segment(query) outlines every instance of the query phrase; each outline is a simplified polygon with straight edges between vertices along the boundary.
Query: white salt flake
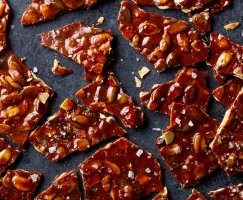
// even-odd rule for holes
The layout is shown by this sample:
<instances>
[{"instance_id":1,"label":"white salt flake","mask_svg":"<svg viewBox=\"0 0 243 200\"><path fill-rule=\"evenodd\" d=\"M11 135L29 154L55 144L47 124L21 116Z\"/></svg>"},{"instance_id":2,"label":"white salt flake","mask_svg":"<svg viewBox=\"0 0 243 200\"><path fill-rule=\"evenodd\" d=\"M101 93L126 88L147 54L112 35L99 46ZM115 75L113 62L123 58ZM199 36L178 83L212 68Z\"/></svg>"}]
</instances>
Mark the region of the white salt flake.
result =
<instances>
[{"instance_id":1,"label":"white salt flake","mask_svg":"<svg viewBox=\"0 0 243 200\"><path fill-rule=\"evenodd\" d=\"M139 158L143 153L143 150L139 149L136 153L136 154Z\"/></svg>"},{"instance_id":2,"label":"white salt flake","mask_svg":"<svg viewBox=\"0 0 243 200\"><path fill-rule=\"evenodd\" d=\"M134 179L134 172L133 171L129 171L128 173L128 177L132 179Z\"/></svg>"},{"instance_id":3,"label":"white salt flake","mask_svg":"<svg viewBox=\"0 0 243 200\"><path fill-rule=\"evenodd\" d=\"M33 183L37 181L39 177L37 174L33 174L31 175L30 176L30 177Z\"/></svg>"},{"instance_id":4,"label":"white salt flake","mask_svg":"<svg viewBox=\"0 0 243 200\"><path fill-rule=\"evenodd\" d=\"M181 114L185 114L186 112L186 110L184 108L181 112Z\"/></svg>"},{"instance_id":5,"label":"white salt flake","mask_svg":"<svg viewBox=\"0 0 243 200\"><path fill-rule=\"evenodd\" d=\"M197 78L197 74L194 72L192 72L192 75L191 75L193 79L196 79Z\"/></svg>"},{"instance_id":6,"label":"white salt flake","mask_svg":"<svg viewBox=\"0 0 243 200\"><path fill-rule=\"evenodd\" d=\"M150 168L146 168L145 171L147 173L151 173L151 172Z\"/></svg>"},{"instance_id":7,"label":"white salt flake","mask_svg":"<svg viewBox=\"0 0 243 200\"><path fill-rule=\"evenodd\" d=\"M34 67L33 70L34 73L37 73L38 72L38 68L36 67Z\"/></svg>"},{"instance_id":8,"label":"white salt flake","mask_svg":"<svg viewBox=\"0 0 243 200\"><path fill-rule=\"evenodd\" d=\"M181 120L178 118L175 119L176 124L180 125L181 124Z\"/></svg>"},{"instance_id":9,"label":"white salt flake","mask_svg":"<svg viewBox=\"0 0 243 200\"><path fill-rule=\"evenodd\" d=\"M192 121L190 120L188 124L190 127L193 127L194 125Z\"/></svg>"},{"instance_id":10,"label":"white salt flake","mask_svg":"<svg viewBox=\"0 0 243 200\"><path fill-rule=\"evenodd\" d=\"M52 154L56 152L56 147L54 146L49 148L49 153Z\"/></svg>"}]
</instances>

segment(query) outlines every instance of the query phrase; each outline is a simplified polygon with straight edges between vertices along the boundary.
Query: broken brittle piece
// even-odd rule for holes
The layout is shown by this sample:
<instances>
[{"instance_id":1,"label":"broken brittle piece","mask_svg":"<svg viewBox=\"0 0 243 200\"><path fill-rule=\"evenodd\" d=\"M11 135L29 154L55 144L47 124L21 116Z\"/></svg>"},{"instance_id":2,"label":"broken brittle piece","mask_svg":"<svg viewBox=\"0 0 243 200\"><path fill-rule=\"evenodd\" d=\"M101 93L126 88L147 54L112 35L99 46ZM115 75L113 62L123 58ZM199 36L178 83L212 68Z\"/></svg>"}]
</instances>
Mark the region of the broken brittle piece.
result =
<instances>
[{"instance_id":1,"label":"broken brittle piece","mask_svg":"<svg viewBox=\"0 0 243 200\"><path fill-rule=\"evenodd\" d=\"M207 200L200 192L195 189L194 190L193 188L192 193L187 199L188 200Z\"/></svg>"},{"instance_id":2,"label":"broken brittle piece","mask_svg":"<svg viewBox=\"0 0 243 200\"><path fill-rule=\"evenodd\" d=\"M179 66L193 66L197 63L205 60L208 56L208 50L207 45L203 42L200 34L194 29L190 28L188 23L185 21L159 15L155 13L147 12L131 2L122 1L118 19L120 31L127 41L131 41L131 45L141 53L154 67L159 72L161 72L168 68Z\"/></svg>"},{"instance_id":3,"label":"broken brittle piece","mask_svg":"<svg viewBox=\"0 0 243 200\"><path fill-rule=\"evenodd\" d=\"M206 110L211 93L209 89L207 88L205 79L207 72L201 72L195 69L185 68L180 71L172 81L162 84L155 84L150 92L141 92L140 95L141 104L151 110L159 112L170 115L172 102L176 102L181 103L189 105L191 104L195 104L201 107L205 112Z\"/></svg>"},{"instance_id":4,"label":"broken brittle piece","mask_svg":"<svg viewBox=\"0 0 243 200\"><path fill-rule=\"evenodd\" d=\"M136 3L142 5L149 5L156 6L161 9L181 9L182 11L187 13L193 11L201 9L210 9L208 10L212 13L216 13L221 11L225 8L223 7L230 5L231 1L231 0L186 0L159 0L161 1L153 0L132 0Z\"/></svg>"},{"instance_id":5,"label":"broken brittle piece","mask_svg":"<svg viewBox=\"0 0 243 200\"><path fill-rule=\"evenodd\" d=\"M174 176L180 183L184 187L197 185L201 179L206 176L210 174L213 170L219 166L217 160L211 152L209 146L215 135L218 128L218 124L217 120L211 118L196 105L185 105L178 103L173 103L172 106L170 118L170 126L166 128L163 132L162 136L158 138L156 144L158 149L168 168Z\"/></svg>"},{"instance_id":6,"label":"broken brittle piece","mask_svg":"<svg viewBox=\"0 0 243 200\"><path fill-rule=\"evenodd\" d=\"M229 81L225 84L222 86L215 89L212 93L215 99L221 103L229 108L236 98L238 94L241 90L243 86L243 80L238 78L233 78L233 79Z\"/></svg>"},{"instance_id":7,"label":"broken brittle piece","mask_svg":"<svg viewBox=\"0 0 243 200\"><path fill-rule=\"evenodd\" d=\"M27 8L23 15L22 20L21 22L23 26L27 25L34 24L53 19L55 17L59 14L64 12L68 12L77 9L83 8L87 8L87 9L94 4L99 0L85 0L87 1L79 0L57 0L53 1L45 0L33 0L31 5Z\"/></svg>"},{"instance_id":8,"label":"broken brittle piece","mask_svg":"<svg viewBox=\"0 0 243 200\"><path fill-rule=\"evenodd\" d=\"M161 190L163 191L159 191L161 192L159 193L155 196L156 197L152 199L155 200L168 200L168 192L166 187L165 187Z\"/></svg>"},{"instance_id":9,"label":"broken brittle piece","mask_svg":"<svg viewBox=\"0 0 243 200\"><path fill-rule=\"evenodd\" d=\"M55 179L51 186L47 189L41 193L37 195L34 199L35 200L53 200L51 199L60 200L58 199L63 200L81 200L81 194L79 188L79 183L77 175L74 169L73 171L66 172L55 178Z\"/></svg>"},{"instance_id":10,"label":"broken brittle piece","mask_svg":"<svg viewBox=\"0 0 243 200\"><path fill-rule=\"evenodd\" d=\"M218 161L222 168L226 171L227 175L233 175L240 172L243 172L243 143L242 145L243 137L243 88L242 88L235 100L227 111L214 139L210 146Z\"/></svg>"},{"instance_id":11,"label":"broken brittle piece","mask_svg":"<svg viewBox=\"0 0 243 200\"><path fill-rule=\"evenodd\" d=\"M6 170L16 159L20 153L21 152L17 150L12 147L2 138L0 138L0 174Z\"/></svg>"},{"instance_id":12,"label":"broken brittle piece","mask_svg":"<svg viewBox=\"0 0 243 200\"><path fill-rule=\"evenodd\" d=\"M20 169L16 169L18 170L8 170L6 174L3 178L2 182L0 185L0 199L3 200L32 200L37 186L40 180L42 174L41 173L36 171L32 172L25 171Z\"/></svg>"},{"instance_id":13,"label":"broken brittle piece","mask_svg":"<svg viewBox=\"0 0 243 200\"><path fill-rule=\"evenodd\" d=\"M239 185L234 185L226 188L222 188L214 191L209 192L210 197L216 200L242 200L243 198L243 184L237 184Z\"/></svg>"},{"instance_id":14,"label":"broken brittle piece","mask_svg":"<svg viewBox=\"0 0 243 200\"><path fill-rule=\"evenodd\" d=\"M37 124L42 117L43 117L47 110L49 100L53 95L54 91L50 88L41 80L25 65L20 61L22 60L15 55L9 50L0 55L1 62L0 79L1 100L0 101L0 132L8 137L15 143L22 147L27 139L29 133Z\"/></svg>"},{"instance_id":15,"label":"broken brittle piece","mask_svg":"<svg viewBox=\"0 0 243 200\"><path fill-rule=\"evenodd\" d=\"M116 78L113 72L108 72L103 76L99 75L94 82L87 86L79 90L76 95L83 103L85 105L95 111L113 114L120 118L124 125L129 128L135 128L143 124L144 118L143 113L139 107L136 107L131 97L124 93L122 88L120 84Z\"/></svg>"},{"instance_id":16,"label":"broken brittle piece","mask_svg":"<svg viewBox=\"0 0 243 200\"><path fill-rule=\"evenodd\" d=\"M57 29L56 29L46 33L38 34L41 39L41 45L49 48L57 52L79 64L84 66L86 74L85 80L91 80L103 71L103 68L107 61L111 50L111 43L113 39L113 34L111 30L105 31L99 28L90 27L83 22L76 22Z\"/></svg>"},{"instance_id":17,"label":"broken brittle piece","mask_svg":"<svg viewBox=\"0 0 243 200\"><path fill-rule=\"evenodd\" d=\"M211 30L211 16L209 12L210 11L202 11L204 12L197 13L193 15L189 14L189 19L195 26L198 31L203 35L204 35L210 32Z\"/></svg>"},{"instance_id":18,"label":"broken brittle piece","mask_svg":"<svg viewBox=\"0 0 243 200\"><path fill-rule=\"evenodd\" d=\"M6 47L6 33L5 35L8 20L10 11L10 8L8 4L7 0L0 0L0 52L4 50Z\"/></svg>"},{"instance_id":19,"label":"broken brittle piece","mask_svg":"<svg viewBox=\"0 0 243 200\"><path fill-rule=\"evenodd\" d=\"M226 79L227 75L232 75L237 77L243 79L243 56L242 58L243 52L243 47L238 44L234 43L228 38L227 38L220 34L216 33L211 33L210 38L210 55L207 61L207 63L212 69L213 70L215 79L221 83Z\"/></svg>"},{"instance_id":20,"label":"broken brittle piece","mask_svg":"<svg viewBox=\"0 0 243 200\"><path fill-rule=\"evenodd\" d=\"M61 66L59 61L55 59L54 62L54 64L52 70L53 73L58 76L64 76L69 74L73 72L72 69Z\"/></svg>"},{"instance_id":21,"label":"broken brittle piece","mask_svg":"<svg viewBox=\"0 0 243 200\"><path fill-rule=\"evenodd\" d=\"M53 161L57 161L76 151L83 151L103 141L115 136L122 136L125 134L125 130L124 130L118 125L113 117L107 117L98 113L93 112L89 110L85 110L72 99L66 99L61 105L59 111L48 119L44 124L33 131L29 137L30 143L34 146L36 150L43 154L48 158Z\"/></svg>"},{"instance_id":22,"label":"broken brittle piece","mask_svg":"<svg viewBox=\"0 0 243 200\"><path fill-rule=\"evenodd\" d=\"M128 199L137 200L153 192L159 192L163 189L161 177L161 170L160 165L154 157L149 153L141 149L137 146L124 138L121 138L99 150L89 158L79 165L83 177L85 192L85 199L95 200L96 199L104 199L108 200L119 199Z\"/></svg>"}]
</instances>

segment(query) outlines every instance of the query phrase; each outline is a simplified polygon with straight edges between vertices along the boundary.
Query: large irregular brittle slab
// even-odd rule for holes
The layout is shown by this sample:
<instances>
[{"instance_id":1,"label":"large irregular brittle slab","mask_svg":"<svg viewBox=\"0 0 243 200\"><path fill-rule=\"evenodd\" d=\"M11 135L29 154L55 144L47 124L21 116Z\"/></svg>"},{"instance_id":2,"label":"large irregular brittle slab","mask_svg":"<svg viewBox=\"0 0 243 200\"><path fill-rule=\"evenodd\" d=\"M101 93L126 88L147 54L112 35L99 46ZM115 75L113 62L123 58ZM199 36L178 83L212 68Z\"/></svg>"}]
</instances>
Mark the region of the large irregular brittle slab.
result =
<instances>
[{"instance_id":1,"label":"large irregular brittle slab","mask_svg":"<svg viewBox=\"0 0 243 200\"><path fill-rule=\"evenodd\" d=\"M165 187L161 190L163 191L159 191L161 192L157 194L153 199L154 200L168 200L168 191L166 187Z\"/></svg>"},{"instance_id":2,"label":"large irregular brittle slab","mask_svg":"<svg viewBox=\"0 0 243 200\"><path fill-rule=\"evenodd\" d=\"M170 126L163 131L163 135L159 137L156 143L158 149L168 168L183 187L192 186L198 184L201 179L209 174L216 168L219 166L217 160L211 152L209 146L215 135L219 125L217 120L211 118L196 105L186 105L178 103L174 103L172 107L170 119Z\"/></svg>"},{"instance_id":3,"label":"large irregular brittle slab","mask_svg":"<svg viewBox=\"0 0 243 200\"><path fill-rule=\"evenodd\" d=\"M59 200L81 200L81 194L79 188L79 183L77 175L74 169L73 171L66 172L55 178L55 179L51 186L47 189L41 193L37 195L34 199L35 200L50 200L54 199Z\"/></svg>"},{"instance_id":4,"label":"large irregular brittle slab","mask_svg":"<svg viewBox=\"0 0 243 200\"><path fill-rule=\"evenodd\" d=\"M12 147L2 138L0 138L0 174L6 170L16 159L20 153L21 152L17 150Z\"/></svg>"},{"instance_id":5,"label":"large irregular brittle slab","mask_svg":"<svg viewBox=\"0 0 243 200\"><path fill-rule=\"evenodd\" d=\"M64 56L71 59L79 64L84 66L85 68L86 75L85 79L88 80L93 79L93 76L102 73L104 66L108 59L111 49L111 43L113 39L113 34L111 30L105 31L99 28L90 27L83 22L76 22L57 29L56 29L46 33L38 34L41 39L41 45L42 45L58 52Z\"/></svg>"},{"instance_id":6,"label":"large irregular brittle slab","mask_svg":"<svg viewBox=\"0 0 243 200\"><path fill-rule=\"evenodd\" d=\"M187 199L188 200L207 200L200 192L195 189L194 190L193 188L192 193Z\"/></svg>"},{"instance_id":7,"label":"large irregular brittle slab","mask_svg":"<svg viewBox=\"0 0 243 200\"><path fill-rule=\"evenodd\" d=\"M6 33L5 35L8 20L10 11L10 8L7 1L5 0L0 0L0 52L4 50L6 47Z\"/></svg>"},{"instance_id":8,"label":"large irregular brittle slab","mask_svg":"<svg viewBox=\"0 0 243 200\"><path fill-rule=\"evenodd\" d=\"M113 72L108 72L103 76L99 76L94 82L87 86L79 90L76 95L84 104L90 108L95 111L113 114L120 118L126 127L133 128L143 124L144 118L143 113L139 107L136 107L131 97L124 93L122 88L120 84L116 78Z\"/></svg>"},{"instance_id":9,"label":"large irregular brittle slab","mask_svg":"<svg viewBox=\"0 0 243 200\"><path fill-rule=\"evenodd\" d=\"M23 15L22 20L21 22L23 26L27 25L34 24L53 19L55 17L59 14L64 12L68 12L76 9L83 8L88 8L94 4L99 0L85 0L87 1L81 0L57 0L53 1L47 0L33 0L31 5L27 8Z\"/></svg>"},{"instance_id":10,"label":"large irregular brittle slab","mask_svg":"<svg viewBox=\"0 0 243 200\"><path fill-rule=\"evenodd\" d=\"M152 64L158 72L161 72L168 68L179 66L193 66L197 63L205 60L208 56L208 50L207 45L203 42L199 33L195 30L189 27L189 24L185 21L159 15L151 12L147 12L131 2L122 1L118 19L120 31L125 38L125 39L131 41L131 45L136 49Z\"/></svg>"},{"instance_id":11,"label":"large irregular brittle slab","mask_svg":"<svg viewBox=\"0 0 243 200\"><path fill-rule=\"evenodd\" d=\"M240 172L243 172L243 88L242 88L235 100L227 111L214 139L211 145L210 144L212 151L217 158L220 165L225 170L228 175L233 175Z\"/></svg>"},{"instance_id":12,"label":"large irregular brittle slab","mask_svg":"<svg viewBox=\"0 0 243 200\"><path fill-rule=\"evenodd\" d=\"M72 99L66 99L61 105L59 111L48 119L42 126L40 126L31 133L28 140L34 146L36 150L43 154L48 158L53 161L57 161L76 151L83 151L103 141L115 136L122 136L125 134L125 130L124 130L118 125L113 117L107 117L103 115L100 116L99 113L92 112L89 110L85 110Z\"/></svg>"},{"instance_id":13,"label":"large irregular brittle slab","mask_svg":"<svg viewBox=\"0 0 243 200\"><path fill-rule=\"evenodd\" d=\"M20 58L8 50L0 55L1 64L0 75L0 89L1 93L0 104L0 133L4 134L8 137L15 143L21 146L24 144L27 139L29 131L34 128L37 124L39 120L43 117L47 110L48 104L49 99L53 96L53 90L46 85L43 81L36 77L33 73L27 66L22 63Z\"/></svg>"},{"instance_id":14,"label":"large irregular brittle slab","mask_svg":"<svg viewBox=\"0 0 243 200\"><path fill-rule=\"evenodd\" d=\"M143 5L149 5L156 6L161 9L180 9L185 12L188 12L201 9L209 9L211 13L216 13L223 10L225 6L229 5L231 2L231 0L159 0L161 1L155 0L133 0L135 3Z\"/></svg>"},{"instance_id":15,"label":"large irregular brittle slab","mask_svg":"<svg viewBox=\"0 0 243 200\"><path fill-rule=\"evenodd\" d=\"M83 178L85 190L85 200L89 200L104 199L108 200L119 199L128 199L137 200L153 192L159 192L163 189L161 177L161 170L160 165L154 157L149 153L141 149L137 146L124 138L121 138L99 150L89 158L79 165Z\"/></svg>"},{"instance_id":16,"label":"large irregular brittle slab","mask_svg":"<svg viewBox=\"0 0 243 200\"><path fill-rule=\"evenodd\" d=\"M243 80L238 78L235 78L229 81L225 84L215 89L212 93L215 99L221 103L222 104L229 108L236 98L238 94L241 90L243 86Z\"/></svg>"},{"instance_id":17,"label":"large irregular brittle slab","mask_svg":"<svg viewBox=\"0 0 243 200\"><path fill-rule=\"evenodd\" d=\"M3 178L2 182L0 186L0 199L3 200L32 200L35 192L35 190L40 180L42 174L41 173L36 171L30 172L19 169L15 170L8 170L6 174Z\"/></svg>"},{"instance_id":18,"label":"large irregular brittle slab","mask_svg":"<svg viewBox=\"0 0 243 200\"><path fill-rule=\"evenodd\" d=\"M239 185L234 185L226 188L222 188L214 191L209 192L210 197L211 197L216 200L242 200L243 198L243 184L237 184Z\"/></svg>"},{"instance_id":19,"label":"large irregular brittle slab","mask_svg":"<svg viewBox=\"0 0 243 200\"><path fill-rule=\"evenodd\" d=\"M195 104L201 107L205 112L206 110L211 93L211 91L207 88L205 79L207 74L206 72L201 72L195 69L184 68L184 69L177 73L176 77L172 81L162 84L155 84L150 92L141 92L140 95L141 104L149 109L154 111L159 112L170 115L172 102L176 102L181 103L189 105L191 104Z\"/></svg>"},{"instance_id":20,"label":"large irregular brittle slab","mask_svg":"<svg viewBox=\"0 0 243 200\"><path fill-rule=\"evenodd\" d=\"M215 79L221 83L226 79L227 75L232 75L237 77L243 79L243 50L243 46L240 45L233 42L229 39L218 33L211 33L210 38L210 50L209 59L208 57L207 63L212 69L213 70Z\"/></svg>"}]
</instances>

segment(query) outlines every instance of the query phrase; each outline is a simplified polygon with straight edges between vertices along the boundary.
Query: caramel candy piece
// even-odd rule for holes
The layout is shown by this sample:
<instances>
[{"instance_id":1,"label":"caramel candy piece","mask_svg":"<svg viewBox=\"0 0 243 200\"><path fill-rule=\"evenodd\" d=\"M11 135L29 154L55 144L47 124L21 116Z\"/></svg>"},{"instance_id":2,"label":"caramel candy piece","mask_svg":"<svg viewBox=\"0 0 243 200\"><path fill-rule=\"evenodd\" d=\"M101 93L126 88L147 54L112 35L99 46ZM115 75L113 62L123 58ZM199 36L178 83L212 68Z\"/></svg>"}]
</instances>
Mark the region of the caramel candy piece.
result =
<instances>
[{"instance_id":1,"label":"caramel candy piece","mask_svg":"<svg viewBox=\"0 0 243 200\"><path fill-rule=\"evenodd\" d=\"M225 114L224 118L211 145L212 152L214 153L218 161L222 168L226 171L227 175L233 175L240 172L243 172L243 148L242 144L243 138L243 88L242 88L235 100Z\"/></svg>"},{"instance_id":2,"label":"caramel candy piece","mask_svg":"<svg viewBox=\"0 0 243 200\"><path fill-rule=\"evenodd\" d=\"M0 79L0 88L1 92L0 107L0 132L8 137L8 138L21 147L22 147L27 139L29 132L36 126L39 121L45 114L47 110L49 100L53 95L54 91L50 88L31 71L27 66L22 63L20 58L8 50L0 55L1 64Z\"/></svg>"},{"instance_id":3,"label":"caramel candy piece","mask_svg":"<svg viewBox=\"0 0 243 200\"><path fill-rule=\"evenodd\" d=\"M90 27L83 22L76 22L57 29L56 29L46 33L38 34L41 39L41 45L51 49L58 52L65 57L71 59L79 64L84 66L85 70L85 80L89 81L94 79L97 75L102 74L103 68L107 61L111 50L111 43L113 39L113 34L111 30L105 31L103 29L99 28Z\"/></svg>"},{"instance_id":4,"label":"caramel candy piece","mask_svg":"<svg viewBox=\"0 0 243 200\"><path fill-rule=\"evenodd\" d=\"M39 23L42 22L46 21L51 20L61 13L68 12L72 11L77 9L84 8L88 9L90 7L94 4L98 2L98 0L85 0L87 1L81 0L57 0L53 1L45 0L33 0L31 5L27 8L23 15L21 23L22 23L22 26Z\"/></svg>"},{"instance_id":5,"label":"caramel candy piece","mask_svg":"<svg viewBox=\"0 0 243 200\"><path fill-rule=\"evenodd\" d=\"M3 200L32 200L37 186L40 180L42 174L39 172L35 171L31 172L25 171L21 169L16 169L18 170L8 170L5 176L3 177L2 184L0 187L0 199Z\"/></svg>"},{"instance_id":6,"label":"caramel candy piece","mask_svg":"<svg viewBox=\"0 0 243 200\"><path fill-rule=\"evenodd\" d=\"M215 79L221 83L223 83L226 78L228 75L232 75L237 77L241 79L243 79L243 67L242 62L243 64L243 59L242 53L243 55L243 46L240 46L240 45L233 42L229 39L218 33L211 33L210 38L210 54L207 63L212 69L214 74Z\"/></svg>"},{"instance_id":7,"label":"caramel candy piece","mask_svg":"<svg viewBox=\"0 0 243 200\"><path fill-rule=\"evenodd\" d=\"M220 87L215 89L212 93L215 99L221 103L222 104L229 108L236 98L238 94L241 90L243 86L243 80L238 78L233 78L233 79L227 82L227 83Z\"/></svg>"},{"instance_id":8,"label":"caramel candy piece","mask_svg":"<svg viewBox=\"0 0 243 200\"><path fill-rule=\"evenodd\" d=\"M161 72L168 68L180 66L193 66L197 63L205 60L208 56L208 49L206 44L202 41L201 36L195 29L189 27L189 24L185 21L159 15L151 12L147 12L131 2L122 1L118 19L120 31L126 40L130 41L132 46L140 52L154 67L159 72Z\"/></svg>"},{"instance_id":9,"label":"caramel candy piece","mask_svg":"<svg viewBox=\"0 0 243 200\"><path fill-rule=\"evenodd\" d=\"M55 179L51 186L47 189L41 193L37 195L34 199L34 200L55 199L59 200L60 199L81 200L81 194L79 188L79 183L77 175L74 169L73 171L66 172L55 178Z\"/></svg>"},{"instance_id":10,"label":"caramel candy piece","mask_svg":"<svg viewBox=\"0 0 243 200\"><path fill-rule=\"evenodd\" d=\"M0 174L6 170L13 162L14 164L14 162L20 153L21 152L17 150L12 147L2 138L0 138Z\"/></svg>"},{"instance_id":11,"label":"caramel candy piece","mask_svg":"<svg viewBox=\"0 0 243 200\"><path fill-rule=\"evenodd\" d=\"M192 194L186 199L189 200L207 200L200 192L195 189L192 189Z\"/></svg>"},{"instance_id":12,"label":"caramel candy piece","mask_svg":"<svg viewBox=\"0 0 243 200\"><path fill-rule=\"evenodd\" d=\"M195 104L201 107L205 111L206 111L211 92L207 87L205 77L206 79L207 72L201 72L195 69L185 68L179 72L174 79L169 82L154 85L150 92L141 92L140 95L141 105L146 107L150 110L170 115L171 111L171 104L174 102L182 103L188 105Z\"/></svg>"},{"instance_id":13,"label":"caramel candy piece","mask_svg":"<svg viewBox=\"0 0 243 200\"><path fill-rule=\"evenodd\" d=\"M41 153L49 159L53 161L57 161L64 158L68 155L74 152L79 151L83 151L90 148L95 145L103 141L115 136L123 136L126 132L118 125L113 117L108 117L104 115L88 110L86 110L79 105L72 99L66 99L61 105L59 111L48 119L44 124L36 129L30 134L29 139L30 143L34 146L37 151Z\"/></svg>"},{"instance_id":14,"label":"caramel candy piece","mask_svg":"<svg viewBox=\"0 0 243 200\"><path fill-rule=\"evenodd\" d=\"M228 186L230 187L223 188L213 191L209 192L210 197L211 197L216 200L221 200L225 199L232 200L242 200L243 198L243 184L237 184L239 185Z\"/></svg>"},{"instance_id":15,"label":"caramel candy piece","mask_svg":"<svg viewBox=\"0 0 243 200\"><path fill-rule=\"evenodd\" d=\"M217 120L211 118L196 105L185 105L178 103L173 103L172 106L170 118L170 125L163 132L162 136L158 138L156 144L158 149L168 168L174 176L180 183L183 187L194 186L199 183L202 178L210 174L213 170L219 166L217 160L211 152L209 146L215 135L218 128L218 124ZM167 135L167 131L174 133L174 137L173 141L168 144L165 143Z\"/></svg>"},{"instance_id":16,"label":"caramel candy piece","mask_svg":"<svg viewBox=\"0 0 243 200\"><path fill-rule=\"evenodd\" d=\"M124 93L122 88L120 84L116 78L113 72L109 72L102 76L98 76L94 82L87 86L79 90L76 95L83 103L90 108L95 111L113 114L120 118L124 125L129 128L135 128L143 124L144 118L143 113L139 107L136 107L131 97Z\"/></svg>"},{"instance_id":17,"label":"caramel candy piece","mask_svg":"<svg viewBox=\"0 0 243 200\"><path fill-rule=\"evenodd\" d=\"M122 197L135 200L140 199L153 192L159 192L163 189L161 177L161 170L160 165L155 158L149 153L141 149L131 142L124 138L121 138L99 150L89 158L79 165L83 177L85 192L85 199L120 199Z\"/></svg>"}]
</instances>

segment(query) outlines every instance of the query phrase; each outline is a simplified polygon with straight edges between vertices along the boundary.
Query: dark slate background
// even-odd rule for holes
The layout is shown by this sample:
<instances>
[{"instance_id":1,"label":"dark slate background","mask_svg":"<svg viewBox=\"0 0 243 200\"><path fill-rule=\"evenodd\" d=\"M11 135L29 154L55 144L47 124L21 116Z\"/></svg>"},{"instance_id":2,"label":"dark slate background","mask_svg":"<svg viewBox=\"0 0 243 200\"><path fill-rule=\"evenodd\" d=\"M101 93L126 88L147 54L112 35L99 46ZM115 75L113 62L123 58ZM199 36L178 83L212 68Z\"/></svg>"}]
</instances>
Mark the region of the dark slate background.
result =
<instances>
[{"instance_id":1,"label":"dark slate background","mask_svg":"<svg viewBox=\"0 0 243 200\"><path fill-rule=\"evenodd\" d=\"M157 73L149 63L134 49L129 44L121 35L118 29L118 25L116 20L120 5L120 0L101 0L99 3L88 10L78 10L64 14L51 21L22 28L20 22L23 13L32 0L9 0L12 10L9 25L9 43L11 50L19 56L27 58L26 64L32 68L37 67L38 69L37 75L56 91L56 93L51 104L50 109L46 116L47 117L56 112L60 104L65 98L74 97L75 92L88 83L83 80L83 68L77 64L63 57L57 53L40 46L40 41L36 34L46 32L63 26L76 21L84 21L89 25L96 24L99 17L104 15L105 19L104 25L99 26L106 30L111 29L115 34L115 39L113 44L114 56L114 61L112 67L126 92L133 97L138 105L140 104L139 97L140 91L149 91L154 84L161 83L171 80L174 76L178 69L169 70L164 73ZM161 133L151 129L158 128L164 129L168 124L169 118L161 114L150 112L146 109L142 108L145 113L146 121L144 125L140 128L127 130L127 138L144 149L150 152L159 159L163 172L163 184L168 187L170 199L175 200L183 200L187 198L191 192L191 188L186 189L182 189L178 183L167 169L154 144ZM37 192L43 191L51 184L55 176L69 170L74 169L79 173L78 166L81 162L92 154L98 149L106 145L110 141L107 141L87 151L74 154L57 163L53 163L35 150L31 145L27 144L26 149L18 159L12 169L21 168L27 170L37 170L43 173L43 178ZM214 15L212 23L213 30L223 34L229 37L234 41L243 45L243 27L241 26L235 30L231 31L224 30L223 26L229 22L238 21L243 24L243 1L239 0L233 0L232 5L223 12ZM196 188L208 197L207 193L211 190L243 182L242 173L228 178L223 169L217 169L209 176L204 179ZM63 66L69 67L73 69L74 73L63 78L54 76L51 71L55 57L59 60ZM211 98L210 104L208 108L208 113L213 117L221 121L225 112L225 108ZM138 77L137 73L144 65L152 70L143 80L143 85L141 89L136 88L135 85L133 71ZM179 11L168 10L166 11L150 7L143 7L147 10L155 12L163 15L175 17L181 19L188 20L186 14ZM213 78L211 72L204 62L197 65L198 70L208 70L208 85L211 90L219 86ZM152 199L153 194L144 199Z\"/></svg>"}]
</instances>

